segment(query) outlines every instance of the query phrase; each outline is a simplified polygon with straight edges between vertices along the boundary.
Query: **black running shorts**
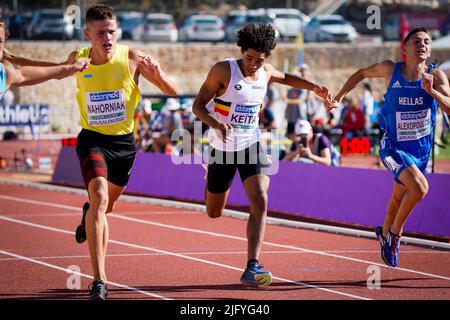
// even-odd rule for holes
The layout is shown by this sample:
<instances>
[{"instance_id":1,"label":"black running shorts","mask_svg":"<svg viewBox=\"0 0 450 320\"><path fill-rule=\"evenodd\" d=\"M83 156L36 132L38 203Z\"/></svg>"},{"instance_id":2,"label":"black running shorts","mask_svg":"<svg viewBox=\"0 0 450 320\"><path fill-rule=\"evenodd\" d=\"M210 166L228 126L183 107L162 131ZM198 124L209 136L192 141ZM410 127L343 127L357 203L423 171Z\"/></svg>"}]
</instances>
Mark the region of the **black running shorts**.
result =
<instances>
[{"instance_id":1,"label":"black running shorts","mask_svg":"<svg viewBox=\"0 0 450 320\"><path fill-rule=\"evenodd\" d=\"M238 169L242 183L248 178L255 175L262 174L267 175L267 156L260 144L256 143L248 148L241 151L233 152L227 152L219 150L209 146L208 153L207 190L212 193L217 194L223 193L231 187L235 173Z\"/></svg>"},{"instance_id":2,"label":"black running shorts","mask_svg":"<svg viewBox=\"0 0 450 320\"><path fill-rule=\"evenodd\" d=\"M78 136L76 149L84 181L87 187L91 179L102 176L115 185L122 187L127 185L137 150L136 149L134 138L132 133L118 136L104 135L90 130L82 129Z\"/></svg>"}]
</instances>

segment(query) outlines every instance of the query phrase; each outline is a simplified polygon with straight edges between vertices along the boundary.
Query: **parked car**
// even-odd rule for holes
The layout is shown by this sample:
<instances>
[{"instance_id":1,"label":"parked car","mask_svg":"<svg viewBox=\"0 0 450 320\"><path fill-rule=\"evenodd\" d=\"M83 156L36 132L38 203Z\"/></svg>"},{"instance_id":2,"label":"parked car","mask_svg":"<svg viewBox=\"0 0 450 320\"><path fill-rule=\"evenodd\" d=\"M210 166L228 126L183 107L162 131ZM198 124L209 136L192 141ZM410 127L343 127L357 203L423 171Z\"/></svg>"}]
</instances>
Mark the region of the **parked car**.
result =
<instances>
[{"instance_id":1,"label":"parked car","mask_svg":"<svg viewBox=\"0 0 450 320\"><path fill-rule=\"evenodd\" d=\"M308 16L296 9L284 8L271 8L267 10L267 14L274 17L274 24L275 28L279 31L281 38L293 38L297 37L302 27L307 24L311 20Z\"/></svg>"},{"instance_id":2,"label":"parked car","mask_svg":"<svg viewBox=\"0 0 450 320\"><path fill-rule=\"evenodd\" d=\"M65 39L69 40L73 38L74 34L74 26L71 20L65 13L62 9L42 9L34 12L30 23L27 28L26 33L27 38L32 39Z\"/></svg>"},{"instance_id":3,"label":"parked car","mask_svg":"<svg viewBox=\"0 0 450 320\"><path fill-rule=\"evenodd\" d=\"M232 10L224 17L225 31L225 40L231 42L235 41L236 37L236 33L245 21L247 15L247 11L241 10Z\"/></svg>"},{"instance_id":4,"label":"parked car","mask_svg":"<svg viewBox=\"0 0 450 320\"><path fill-rule=\"evenodd\" d=\"M353 43L357 37L357 33L354 27L346 20L342 16L338 15L319 15L312 19L309 23L304 29L304 38L305 42L321 42L325 41L340 42L349 42Z\"/></svg>"},{"instance_id":5,"label":"parked car","mask_svg":"<svg viewBox=\"0 0 450 320\"><path fill-rule=\"evenodd\" d=\"M176 26L172 15L160 13L150 13L146 15L143 23L139 24L132 32L132 40L149 41L153 41L176 42L178 39L178 31Z\"/></svg>"},{"instance_id":6,"label":"parked car","mask_svg":"<svg viewBox=\"0 0 450 320\"><path fill-rule=\"evenodd\" d=\"M266 11L263 9L259 9L257 10L250 10L238 20L236 21L230 26L226 26L226 40L230 42L234 42L238 38L236 38L238 30L242 28L248 24L253 24L257 25L262 24L269 24L273 26L275 30L275 35L277 39L280 37L280 33L276 28L274 24L274 15L271 16L266 14ZM236 22L238 21L241 23Z\"/></svg>"},{"instance_id":7,"label":"parked car","mask_svg":"<svg viewBox=\"0 0 450 320\"><path fill-rule=\"evenodd\" d=\"M135 28L142 24L143 24L144 14L140 12L132 11L119 11L116 16L120 27L122 35L121 36L122 39L132 39L132 34Z\"/></svg>"},{"instance_id":8,"label":"parked car","mask_svg":"<svg viewBox=\"0 0 450 320\"><path fill-rule=\"evenodd\" d=\"M179 29L179 41L210 41L215 42L222 41L225 36L225 30L224 25L222 20L219 16L213 15L206 15L196 14L187 17L184 21Z\"/></svg>"},{"instance_id":9,"label":"parked car","mask_svg":"<svg viewBox=\"0 0 450 320\"><path fill-rule=\"evenodd\" d=\"M12 39L23 39L26 37L26 33L27 27L31 21L33 16L32 12L22 12L20 13L14 14L9 20L9 26L8 24L9 34L9 38Z\"/></svg>"},{"instance_id":10,"label":"parked car","mask_svg":"<svg viewBox=\"0 0 450 320\"><path fill-rule=\"evenodd\" d=\"M275 37L278 39L280 37L280 33L278 29L276 27L274 21L275 16L273 15L268 15L268 14L264 12L254 11L256 12L249 11L249 12L246 18L245 24L257 24L255 25L264 24L270 24L275 30Z\"/></svg>"}]
</instances>

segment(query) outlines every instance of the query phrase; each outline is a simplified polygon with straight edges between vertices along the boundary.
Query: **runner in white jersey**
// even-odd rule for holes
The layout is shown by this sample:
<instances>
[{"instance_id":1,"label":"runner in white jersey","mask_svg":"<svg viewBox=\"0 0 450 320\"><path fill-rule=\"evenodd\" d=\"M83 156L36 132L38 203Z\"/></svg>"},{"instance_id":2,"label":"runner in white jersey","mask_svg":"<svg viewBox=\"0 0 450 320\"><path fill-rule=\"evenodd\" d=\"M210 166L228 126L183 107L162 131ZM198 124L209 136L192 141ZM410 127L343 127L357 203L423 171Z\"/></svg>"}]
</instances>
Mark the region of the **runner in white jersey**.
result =
<instances>
[{"instance_id":1,"label":"runner in white jersey","mask_svg":"<svg viewBox=\"0 0 450 320\"><path fill-rule=\"evenodd\" d=\"M242 58L236 60L230 59L216 63L210 71L193 105L193 111L199 119L209 126L209 158L207 178L206 204L208 216L215 219L222 215L234 176L238 170L250 203L250 213L247 225L248 253L247 267L240 280L245 285L256 287L267 287L272 281L272 273L264 270L258 261L260 254L264 235L267 212L269 177L262 171L268 160L259 146L260 135L258 115L261 109L267 89L268 82L272 81L298 88L312 90L329 103L333 103L327 89L294 75L282 73L266 62L275 46L275 31L272 26L264 24L257 26L250 24L238 31L237 44L241 49Z\"/></svg>"},{"instance_id":2,"label":"runner in white jersey","mask_svg":"<svg viewBox=\"0 0 450 320\"><path fill-rule=\"evenodd\" d=\"M227 137L227 143L223 141L219 133L214 130L209 130L208 135L208 139L209 143L213 148L225 151L240 151L245 149L258 142L260 137L259 124L259 114L266 95L268 78L267 73L264 68L260 68L257 72L257 78L255 81L247 80L243 75L236 59L227 59L231 75L227 88L224 94L214 98L208 103L207 108L214 115L217 120L231 125L232 129Z\"/></svg>"}]
</instances>

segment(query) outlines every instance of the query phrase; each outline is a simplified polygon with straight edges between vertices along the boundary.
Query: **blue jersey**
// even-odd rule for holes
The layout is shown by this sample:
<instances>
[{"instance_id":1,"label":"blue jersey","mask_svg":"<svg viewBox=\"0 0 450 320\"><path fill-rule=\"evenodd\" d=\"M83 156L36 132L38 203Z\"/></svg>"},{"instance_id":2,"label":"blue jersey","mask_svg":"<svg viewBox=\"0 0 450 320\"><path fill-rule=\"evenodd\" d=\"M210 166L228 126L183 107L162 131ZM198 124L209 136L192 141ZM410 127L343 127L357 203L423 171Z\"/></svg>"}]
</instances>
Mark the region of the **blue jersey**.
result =
<instances>
[{"instance_id":1,"label":"blue jersey","mask_svg":"<svg viewBox=\"0 0 450 320\"><path fill-rule=\"evenodd\" d=\"M409 81L405 80L401 72L403 62L397 62L387 91L384 97L385 101L381 109L380 116L380 126L385 132L381 144L382 149L399 149L418 158L428 158L431 152L433 132L438 104L426 91L421 88L422 82L422 78L416 81ZM434 67L431 64L426 73L431 73Z\"/></svg>"},{"instance_id":2,"label":"blue jersey","mask_svg":"<svg viewBox=\"0 0 450 320\"><path fill-rule=\"evenodd\" d=\"M6 71L2 63L0 63L0 99L1 99L6 90Z\"/></svg>"}]
</instances>

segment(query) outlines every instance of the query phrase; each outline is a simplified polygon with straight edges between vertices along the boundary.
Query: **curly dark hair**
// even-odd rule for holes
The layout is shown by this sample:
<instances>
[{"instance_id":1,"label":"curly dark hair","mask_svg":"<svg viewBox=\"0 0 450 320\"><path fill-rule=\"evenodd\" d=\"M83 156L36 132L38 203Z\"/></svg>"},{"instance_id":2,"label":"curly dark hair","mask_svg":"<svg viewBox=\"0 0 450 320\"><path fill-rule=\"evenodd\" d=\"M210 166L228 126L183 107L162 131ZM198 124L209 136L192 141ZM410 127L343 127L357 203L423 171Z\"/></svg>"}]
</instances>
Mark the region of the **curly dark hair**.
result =
<instances>
[{"instance_id":1,"label":"curly dark hair","mask_svg":"<svg viewBox=\"0 0 450 320\"><path fill-rule=\"evenodd\" d=\"M271 25L267 24L263 24L257 25L253 24L249 24L240 29L237 33L237 45L245 52L250 48L260 52L264 52L267 57L271 55L271 51L276 47L276 43L275 30Z\"/></svg>"}]
</instances>

